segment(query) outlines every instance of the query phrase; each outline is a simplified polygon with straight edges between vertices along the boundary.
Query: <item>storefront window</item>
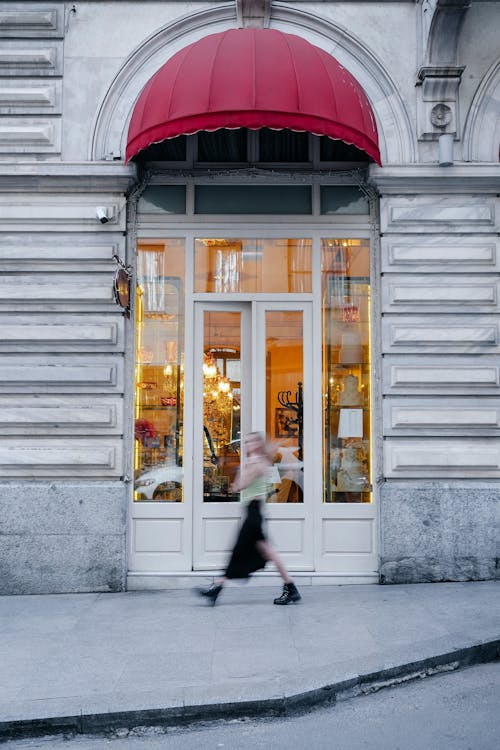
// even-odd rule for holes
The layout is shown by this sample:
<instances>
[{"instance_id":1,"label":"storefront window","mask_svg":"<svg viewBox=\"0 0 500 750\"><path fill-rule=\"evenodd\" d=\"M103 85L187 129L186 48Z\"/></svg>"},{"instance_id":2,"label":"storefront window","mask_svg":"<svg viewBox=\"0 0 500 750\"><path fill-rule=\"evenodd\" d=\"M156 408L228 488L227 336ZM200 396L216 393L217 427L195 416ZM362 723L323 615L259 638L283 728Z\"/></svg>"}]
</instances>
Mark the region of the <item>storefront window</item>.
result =
<instances>
[{"instance_id":1,"label":"storefront window","mask_svg":"<svg viewBox=\"0 0 500 750\"><path fill-rule=\"evenodd\" d=\"M276 449L274 469L274 491L269 498L270 502L303 503L304 474L303 401L304 367L303 312L299 310L295 311L273 310L265 312L266 344L266 434Z\"/></svg>"},{"instance_id":2,"label":"storefront window","mask_svg":"<svg viewBox=\"0 0 500 750\"><path fill-rule=\"evenodd\" d=\"M361 503L371 502L370 419L370 267L369 243L365 240L322 239L323 382L324 416L324 502Z\"/></svg>"},{"instance_id":3,"label":"storefront window","mask_svg":"<svg viewBox=\"0 0 500 750\"><path fill-rule=\"evenodd\" d=\"M226 239L204 238L195 240L195 277L194 284L196 292L231 293L304 293L311 292L311 252L312 244L310 239Z\"/></svg>"},{"instance_id":4,"label":"storefront window","mask_svg":"<svg viewBox=\"0 0 500 750\"><path fill-rule=\"evenodd\" d=\"M183 306L185 267L184 240L171 239L164 241L139 242L137 254L136 351L134 481L134 501L182 501L183 481L183 451L182 438L184 334L184 319Z\"/></svg>"}]
</instances>

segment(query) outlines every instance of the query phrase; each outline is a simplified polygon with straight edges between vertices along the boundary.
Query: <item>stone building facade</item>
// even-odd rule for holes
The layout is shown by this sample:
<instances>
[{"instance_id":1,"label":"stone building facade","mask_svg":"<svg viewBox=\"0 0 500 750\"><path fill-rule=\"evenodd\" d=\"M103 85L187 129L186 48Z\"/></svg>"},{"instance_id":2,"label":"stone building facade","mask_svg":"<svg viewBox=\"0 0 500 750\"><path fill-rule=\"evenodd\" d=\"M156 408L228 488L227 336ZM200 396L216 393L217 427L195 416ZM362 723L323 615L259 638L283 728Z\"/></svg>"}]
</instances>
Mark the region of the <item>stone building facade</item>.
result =
<instances>
[{"instance_id":1,"label":"stone building facade","mask_svg":"<svg viewBox=\"0 0 500 750\"><path fill-rule=\"evenodd\" d=\"M387 583L498 578L500 525L500 94L499 3L462 0L211 2L49 0L45 2L7 1L0 6L0 302L3 334L0 343L0 593L122 590L127 587L181 586L218 568L220 555L196 557L196 480L187 476L200 470L204 450L187 429L194 419L186 389L183 447L184 502L162 504L134 494L134 459L137 452L137 323L138 245L195 233L204 218L186 209L180 217L148 208L143 196L155 185L182 186L190 196L201 185L279 185L310 182L313 196L325 186L357 185L368 200L366 215L303 215L297 236L340 237L359 237L369 244L371 261L370 332L370 503L346 501L324 511L322 480L312 480L302 502L312 531L281 532L282 508L273 519L285 559L298 577L312 583L370 581ZM353 76L369 100L377 125L381 164L303 168L247 166L232 174L227 165L202 170L185 163L155 170L136 160L125 162L128 126L142 88L178 52L207 36L238 28L269 28L300 37L331 55ZM117 304L112 290L118 257L133 277L131 315ZM237 231L275 237L285 212L276 219L261 213L241 218ZM308 471L321 477L323 425L320 399L311 403L310 435L317 434L318 453ZM196 360L196 314L185 308L186 368ZM234 237L234 214L216 213L223 234L216 233L213 214L203 227L204 237ZM311 331L321 325L320 290L293 303L313 306ZM313 333L312 356L321 368L321 334ZM193 375L190 400L196 403L197 378ZM310 379L322 388L314 363ZM188 537L193 556L180 550ZM294 503L293 518L299 520L301 503ZM213 514L204 521L203 530L219 518ZM214 537L217 555L227 548ZM220 515L232 530L234 517ZM233 304L254 304L244 296Z\"/></svg>"}]
</instances>

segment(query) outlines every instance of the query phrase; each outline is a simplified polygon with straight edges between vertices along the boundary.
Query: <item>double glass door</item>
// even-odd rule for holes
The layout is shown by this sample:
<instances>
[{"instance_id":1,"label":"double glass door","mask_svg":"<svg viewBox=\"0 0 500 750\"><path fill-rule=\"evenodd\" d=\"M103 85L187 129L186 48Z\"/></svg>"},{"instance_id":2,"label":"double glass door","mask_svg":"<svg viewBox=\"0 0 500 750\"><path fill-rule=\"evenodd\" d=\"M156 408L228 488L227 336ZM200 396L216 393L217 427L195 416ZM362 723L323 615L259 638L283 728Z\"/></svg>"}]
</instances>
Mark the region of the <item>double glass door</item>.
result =
<instances>
[{"instance_id":1,"label":"double glass door","mask_svg":"<svg viewBox=\"0 0 500 750\"><path fill-rule=\"evenodd\" d=\"M269 538L291 566L305 570L312 568L312 521L309 486L312 479L311 465L313 457L311 421L311 303L243 301L239 302L195 302L195 348L193 474L193 563L196 570L219 569L223 566L234 539L241 514L239 495L231 489L234 479L245 458L245 435L252 431L262 432L270 442L273 450L270 492L266 506Z\"/></svg>"}]
</instances>

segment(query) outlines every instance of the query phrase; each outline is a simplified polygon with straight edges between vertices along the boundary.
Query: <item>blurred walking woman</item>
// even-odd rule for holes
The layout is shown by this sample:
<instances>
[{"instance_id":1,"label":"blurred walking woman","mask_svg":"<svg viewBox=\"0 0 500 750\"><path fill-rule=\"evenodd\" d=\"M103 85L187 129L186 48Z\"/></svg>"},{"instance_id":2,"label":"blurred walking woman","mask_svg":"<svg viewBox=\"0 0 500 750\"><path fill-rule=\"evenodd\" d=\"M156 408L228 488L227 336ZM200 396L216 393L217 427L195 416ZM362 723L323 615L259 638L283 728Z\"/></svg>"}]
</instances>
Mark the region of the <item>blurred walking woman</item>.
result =
<instances>
[{"instance_id":1,"label":"blurred walking woman","mask_svg":"<svg viewBox=\"0 0 500 750\"><path fill-rule=\"evenodd\" d=\"M246 514L224 574L207 589L197 589L199 595L205 597L214 605L227 579L245 579L258 570L263 569L269 560L274 563L284 582L282 594L274 600L274 604L283 605L299 601L301 597L281 560L266 539L263 528L262 505L266 500L272 489L270 474L272 467L271 457L263 437L260 433L253 432L248 434L245 441L246 453L246 465L242 466L231 488L232 492L241 492L241 501L246 505Z\"/></svg>"}]
</instances>

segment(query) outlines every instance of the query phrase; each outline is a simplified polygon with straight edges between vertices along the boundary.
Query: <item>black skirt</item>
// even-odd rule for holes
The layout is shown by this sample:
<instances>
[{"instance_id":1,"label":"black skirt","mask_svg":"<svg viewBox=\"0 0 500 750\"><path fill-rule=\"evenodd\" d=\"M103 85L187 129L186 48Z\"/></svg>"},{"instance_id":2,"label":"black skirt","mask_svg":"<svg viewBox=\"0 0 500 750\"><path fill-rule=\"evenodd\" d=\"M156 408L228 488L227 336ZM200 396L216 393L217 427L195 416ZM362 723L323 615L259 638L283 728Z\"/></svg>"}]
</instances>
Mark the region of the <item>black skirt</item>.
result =
<instances>
[{"instance_id":1,"label":"black skirt","mask_svg":"<svg viewBox=\"0 0 500 750\"><path fill-rule=\"evenodd\" d=\"M257 547L257 541L265 541L265 536L263 530L263 520L261 510L261 501L253 499L247 506L247 513L240 530L227 567L225 573L225 577L229 579L237 579L248 578L252 573L265 567L266 559L262 556Z\"/></svg>"}]
</instances>

